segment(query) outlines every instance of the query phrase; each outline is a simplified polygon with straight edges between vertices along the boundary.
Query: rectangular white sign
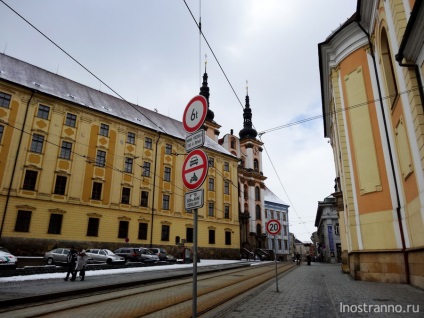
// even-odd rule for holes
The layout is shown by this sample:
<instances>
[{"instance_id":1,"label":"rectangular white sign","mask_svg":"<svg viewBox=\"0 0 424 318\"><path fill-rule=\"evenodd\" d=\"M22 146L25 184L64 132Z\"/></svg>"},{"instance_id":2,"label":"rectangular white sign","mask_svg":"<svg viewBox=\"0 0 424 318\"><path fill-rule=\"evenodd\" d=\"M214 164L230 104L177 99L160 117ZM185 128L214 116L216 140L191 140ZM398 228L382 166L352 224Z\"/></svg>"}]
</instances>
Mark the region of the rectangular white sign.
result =
<instances>
[{"instance_id":1,"label":"rectangular white sign","mask_svg":"<svg viewBox=\"0 0 424 318\"><path fill-rule=\"evenodd\" d=\"M185 209L187 210L191 210L195 209L202 208L204 204L204 191L203 189L199 189L185 194Z\"/></svg>"},{"instance_id":2,"label":"rectangular white sign","mask_svg":"<svg viewBox=\"0 0 424 318\"><path fill-rule=\"evenodd\" d=\"M202 128L201 130L199 130L194 133L187 136L185 142L185 148L186 152L190 152L190 151L203 146L205 141L205 132Z\"/></svg>"}]
</instances>

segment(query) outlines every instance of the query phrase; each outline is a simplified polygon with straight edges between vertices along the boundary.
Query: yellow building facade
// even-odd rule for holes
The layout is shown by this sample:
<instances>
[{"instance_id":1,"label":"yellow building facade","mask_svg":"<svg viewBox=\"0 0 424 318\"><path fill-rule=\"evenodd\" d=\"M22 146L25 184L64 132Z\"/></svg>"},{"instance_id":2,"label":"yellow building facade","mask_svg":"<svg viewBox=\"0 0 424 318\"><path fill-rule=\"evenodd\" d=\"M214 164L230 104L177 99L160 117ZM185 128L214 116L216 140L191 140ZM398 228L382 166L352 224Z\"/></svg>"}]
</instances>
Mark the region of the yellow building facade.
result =
<instances>
[{"instance_id":1,"label":"yellow building facade","mask_svg":"<svg viewBox=\"0 0 424 318\"><path fill-rule=\"evenodd\" d=\"M330 138L337 175L334 195L338 200L340 231L343 254L343 269L351 273L355 279L388 282L409 283L424 288L424 143L423 89L422 85L424 51L422 30L424 18L422 1L358 1L357 12L323 42L319 44L319 56L325 137Z\"/></svg>"},{"instance_id":2,"label":"yellow building facade","mask_svg":"<svg viewBox=\"0 0 424 318\"><path fill-rule=\"evenodd\" d=\"M3 54L0 58L0 243L17 255L40 255L54 246L71 246L90 248L102 247L114 250L122 245L154 247L164 247L172 254L178 254L183 246L191 248L193 240L193 214L185 210L184 195L188 192L182 181L181 172L185 157L185 133L181 122L90 88ZM204 207L199 209L198 237L199 257L239 258L240 245L238 202L237 177L238 159L222 147L212 138L206 137L204 149L211 162L206 181L201 187L204 191ZM185 105L181 105L181 115L184 111Z\"/></svg>"}]
</instances>

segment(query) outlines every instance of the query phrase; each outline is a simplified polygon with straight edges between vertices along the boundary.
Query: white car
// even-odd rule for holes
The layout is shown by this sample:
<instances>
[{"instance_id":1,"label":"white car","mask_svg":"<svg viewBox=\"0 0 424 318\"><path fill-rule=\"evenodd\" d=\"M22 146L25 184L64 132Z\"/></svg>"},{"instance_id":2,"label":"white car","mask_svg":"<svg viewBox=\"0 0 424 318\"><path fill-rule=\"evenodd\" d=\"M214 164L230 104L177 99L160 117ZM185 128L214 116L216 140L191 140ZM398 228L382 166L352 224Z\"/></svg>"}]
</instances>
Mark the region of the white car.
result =
<instances>
[{"instance_id":1,"label":"white car","mask_svg":"<svg viewBox=\"0 0 424 318\"><path fill-rule=\"evenodd\" d=\"M16 256L12 255L8 250L0 246L0 269L13 269L13 270L17 268L17 260Z\"/></svg>"}]
</instances>

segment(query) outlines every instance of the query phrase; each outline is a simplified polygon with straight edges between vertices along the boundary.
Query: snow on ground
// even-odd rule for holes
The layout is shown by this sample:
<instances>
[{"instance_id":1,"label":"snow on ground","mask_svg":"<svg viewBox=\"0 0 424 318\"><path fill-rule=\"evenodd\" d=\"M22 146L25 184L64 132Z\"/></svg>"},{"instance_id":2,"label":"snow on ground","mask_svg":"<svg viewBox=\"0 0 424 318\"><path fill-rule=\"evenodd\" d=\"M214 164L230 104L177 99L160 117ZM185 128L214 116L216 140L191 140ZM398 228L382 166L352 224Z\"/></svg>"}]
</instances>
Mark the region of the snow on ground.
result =
<instances>
[{"instance_id":1,"label":"snow on ground","mask_svg":"<svg viewBox=\"0 0 424 318\"><path fill-rule=\"evenodd\" d=\"M118 273L132 273L149 271L166 270L176 269L183 268L189 268L193 267L193 264L170 264L172 265L154 266L139 267L127 268L122 268L102 270L91 270L87 272L87 276L96 276L113 274ZM59 278L63 278L66 273L60 272L58 273L53 273L39 274L19 276L5 277L0 277L0 283L18 281L39 280L46 279ZM244 262L244 260L214 260L202 259L197 265L197 267L207 266L214 265L235 263ZM251 261L251 264L254 265L259 264L264 262Z\"/></svg>"}]
</instances>

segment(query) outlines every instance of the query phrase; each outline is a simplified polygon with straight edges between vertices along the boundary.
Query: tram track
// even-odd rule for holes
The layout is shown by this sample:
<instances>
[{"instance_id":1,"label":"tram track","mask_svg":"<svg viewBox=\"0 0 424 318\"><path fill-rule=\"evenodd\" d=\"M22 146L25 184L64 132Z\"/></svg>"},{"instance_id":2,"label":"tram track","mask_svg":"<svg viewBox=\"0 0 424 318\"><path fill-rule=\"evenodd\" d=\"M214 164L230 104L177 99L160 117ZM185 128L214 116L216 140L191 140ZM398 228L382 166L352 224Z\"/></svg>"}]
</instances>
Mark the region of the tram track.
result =
<instances>
[{"instance_id":1,"label":"tram track","mask_svg":"<svg viewBox=\"0 0 424 318\"><path fill-rule=\"evenodd\" d=\"M192 277L180 279L118 290L111 290L106 293L76 296L71 299L59 299L50 301L46 304L39 303L24 307L13 309L6 312L0 313L0 317L69 317L79 316L108 317L192 317ZM197 278L197 300L198 316L205 314L230 300L275 277L275 266L272 262L264 265L239 268L205 274ZM294 267L289 263L278 263L278 275Z\"/></svg>"}]
</instances>

